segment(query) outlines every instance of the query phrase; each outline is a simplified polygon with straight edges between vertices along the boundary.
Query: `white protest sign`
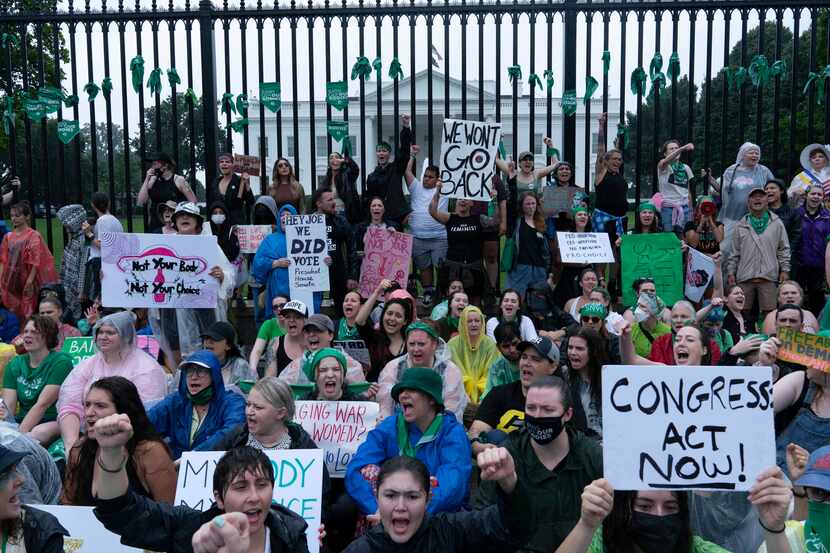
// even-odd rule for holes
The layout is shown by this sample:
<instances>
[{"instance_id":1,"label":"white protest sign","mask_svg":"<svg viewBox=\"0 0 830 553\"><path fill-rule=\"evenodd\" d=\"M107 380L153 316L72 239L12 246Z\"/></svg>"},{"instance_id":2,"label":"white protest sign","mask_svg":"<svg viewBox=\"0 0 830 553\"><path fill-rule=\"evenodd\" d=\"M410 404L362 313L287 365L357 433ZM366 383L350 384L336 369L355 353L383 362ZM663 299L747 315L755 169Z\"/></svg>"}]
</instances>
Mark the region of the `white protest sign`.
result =
<instances>
[{"instance_id":1,"label":"white protest sign","mask_svg":"<svg viewBox=\"0 0 830 553\"><path fill-rule=\"evenodd\" d=\"M325 260L329 253L325 216L321 214L295 215L288 216L285 228L288 256L291 262L289 269L289 285L292 295L295 290L316 291L329 291L329 270Z\"/></svg>"},{"instance_id":2,"label":"white protest sign","mask_svg":"<svg viewBox=\"0 0 830 553\"><path fill-rule=\"evenodd\" d=\"M272 231L271 225L240 225L235 227L239 243L241 253L246 254L255 254L260 244Z\"/></svg>"},{"instance_id":3,"label":"white protest sign","mask_svg":"<svg viewBox=\"0 0 830 553\"><path fill-rule=\"evenodd\" d=\"M700 301L713 278L716 270L714 261L711 257L689 246L688 251L689 254L687 266L685 288L685 296L695 303Z\"/></svg>"},{"instance_id":4,"label":"white protest sign","mask_svg":"<svg viewBox=\"0 0 830 553\"><path fill-rule=\"evenodd\" d=\"M684 489L747 491L761 471L776 464L772 398L772 373L769 367L747 366L724 367L694 366L629 366L607 365L602 371L603 452L605 477L617 490Z\"/></svg>"},{"instance_id":5,"label":"white protest sign","mask_svg":"<svg viewBox=\"0 0 830 553\"><path fill-rule=\"evenodd\" d=\"M304 518L308 524L307 535L308 545L310 553L319 553L318 531L321 521L322 486L324 450L296 450L292 449L263 451L269 458L274 469L275 478L273 498L278 503ZM182 454L178 475L174 506L187 506L201 510L208 510L214 501L213 488L213 475L216 465L225 452L221 451L191 451Z\"/></svg>"},{"instance_id":6,"label":"white protest sign","mask_svg":"<svg viewBox=\"0 0 830 553\"><path fill-rule=\"evenodd\" d=\"M368 431L375 427L380 407L377 402L331 401L295 401L295 421L300 423L316 444L326 452L325 460L331 477L344 477L347 466L360 444L364 442Z\"/></svg>"},{"instance_id":7,"label":"white protest sign","mask_svg":"<svg viewBox=\"0 0 830 553\"><path fill-rule=\"evenodd\" d=\"M608 233L584 233L556 232L562 262L583 264L592 263L613 263L615 259Z\"/></svg>"},{"instance_id":8,"label":"white protest sign","mask_svg":"<svg viewBox=\"0 0 830 553\"><path fill-rule=\"evenodd\" d=\"M121 307L125 308L142 307L169 308L181 307L198 308L216 308L220 282L208 273L219 264L217 237L209 235L180 236L174 235L130 233L102 233L101 238L102 264L102 304L106 307Z\"/></svg>"},{"instance_id":9,"label":"white protest sign","mask_svg":"<svg viewBox=\"0 0 830 553\"><path fill-rule=\"evenodd\" d=\"M93 514L93 507L46 505L32 505L37 509L48 512L57 518L61 525L69 532L69 536L64 536L64 553L99 553L105 551L109 553L147 553L146 550L126 546L121 544L120 537L106 529L103 525Z\"/></svg>"},{"instance_id":10,"label":"white protest sign","mask_svg":"<svg viewBox=\"0 0 830 553\"><path fill-rule=\"evenodd\" d=\"M448 198L464 198L472 200L489 202L491 198L491 180L495 173L495 160L501 136L501 125L497 123L449 119L445 119L443 123L442 142L440 161L440 177L442 184L441 196Z\"/></svg>"}]
</instances>

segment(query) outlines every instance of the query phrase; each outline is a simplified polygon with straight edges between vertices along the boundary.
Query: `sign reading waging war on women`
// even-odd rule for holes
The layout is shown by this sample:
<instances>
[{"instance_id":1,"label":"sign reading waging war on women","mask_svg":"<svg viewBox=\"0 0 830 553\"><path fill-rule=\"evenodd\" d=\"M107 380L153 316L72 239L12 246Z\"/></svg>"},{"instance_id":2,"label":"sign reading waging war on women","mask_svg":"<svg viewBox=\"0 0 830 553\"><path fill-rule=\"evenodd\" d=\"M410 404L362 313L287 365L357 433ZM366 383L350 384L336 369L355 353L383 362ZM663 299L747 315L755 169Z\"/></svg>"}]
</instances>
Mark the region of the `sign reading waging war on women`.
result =
<instances>
[{"instance_id":1,"label":"sign reading waging war on women","mask_svg":"<svg viewBox=\"0 0 830 553\"><path fill-rule=\"evenodd\" d=\"M462 198L489 202L491 198L491 180L495 173L495 161L499 143L501 139L501 125L496 123L449 119L445 119L443 123L442 144L440 162L440 178L443 184L441 192L442 196L449 198Z\"/></svg>"},{"instance_id":2,"label":"sign reading waging war on women","mask_svg":"<svg viewBox=\"0 0 830 553\"><path fill-rule=\"evenodd\" d=\"M318 531L321 524L322 481L323 477L323 450L272 450L264 451L271 461L275 478L273 494L274 501L287 508L305 519L308 525L306 532L308 548L311 553L319 553ZM219 451L194 451L183 453L179 467L174 506L185 506L204 511L208 510L214 501L213 486L213 475L217 464L225 452Z\"/></svg>"},{"instance_id":3,"label":"sign reading waging war on women","mask_svg":"<svg viewBox=\"0 0 830 553\"><path fill-rule=\"evenodd\" d=\"M772 370L768 367L749 366L719 367L612 366L603 366L602 377L603 456L606 477L617 490L689 489L746 491L753 485L758 474L776 463L772 397Z\"/></svg>"},{"instance_id":4,"label":"sign reading waging war on women","mask_svg":"<svg viewBox=\"0 0 830 553\"><path fill-rule=\"evenodd\" d=\"M292 292L296 290L304 290L310 292L329 291L329 270L324 259L329 256L328 249L325 217L322 213L310 215L294 215L287 218L285 229L288 256L291 262L289 268L289 285Z\"/></svg>"},{"instance_id":5,"label":"sign reading waging war on women","mask_svg":"<svg viewBox=\"0 0 830 553\"><path fill-rule=\"evenodd\" d=\"M365 251L360 273L359 290L363 297L369 297L383 278L398 282L404 290L407 286L413 241L412 235L388 229L369 227L366 232L364 239L364 245Z\"/></svg>"},{"instance_id":6,"label":"sign reading waging war on women","mask_svg":"<svg viewBox=\"0 0 830 553\"><path fill-rule=\"evenodd\" d=\"M218 265L218 248L215 236L205 235L189 236L125 233L103 233L101 237L102 263L102 304L106 307L145 307L168 308L182 307L199 308L216 308L220 281L209 275L211 268Z\"/></svg>"}]
</instances>

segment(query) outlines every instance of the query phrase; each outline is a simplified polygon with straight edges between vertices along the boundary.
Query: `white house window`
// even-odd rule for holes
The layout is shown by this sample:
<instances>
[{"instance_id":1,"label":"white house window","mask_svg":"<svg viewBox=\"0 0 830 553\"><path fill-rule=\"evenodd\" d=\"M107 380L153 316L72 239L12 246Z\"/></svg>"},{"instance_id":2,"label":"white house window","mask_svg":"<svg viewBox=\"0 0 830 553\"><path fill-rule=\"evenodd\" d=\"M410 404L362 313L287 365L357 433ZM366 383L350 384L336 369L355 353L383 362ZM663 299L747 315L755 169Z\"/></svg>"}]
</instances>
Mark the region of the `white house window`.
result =
<instances>
[{"instance_id":1,"label":"white house window","mask_svg":"<svg viewBox=\"0 0 830 553\"><path fill-rule=\"evenodd\" d=\"M286 151L286 157L291 157L295 156L296 141L294 136L286 136L286 144L287 142Z\"/></svg>"}]
</instances>

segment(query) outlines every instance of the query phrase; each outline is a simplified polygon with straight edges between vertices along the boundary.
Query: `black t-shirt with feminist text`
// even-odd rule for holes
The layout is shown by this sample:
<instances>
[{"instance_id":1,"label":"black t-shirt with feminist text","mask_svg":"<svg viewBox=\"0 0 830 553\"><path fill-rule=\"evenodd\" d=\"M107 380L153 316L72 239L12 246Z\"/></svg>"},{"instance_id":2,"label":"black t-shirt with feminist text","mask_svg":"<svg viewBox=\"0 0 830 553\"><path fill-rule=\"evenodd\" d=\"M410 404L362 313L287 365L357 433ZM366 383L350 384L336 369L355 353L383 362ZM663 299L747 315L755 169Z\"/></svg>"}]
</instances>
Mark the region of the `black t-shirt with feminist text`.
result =
<instances>
[{"instance_id":1,"label":"black t-shirt with feminist text","mask_svg":"<svg viewBox=\"0 0 830 553\"><path fill-rule=\"evenodd\" d=\"M447 260L464 263L470 263L481 260L482 256L481 229L480 217L476 215L460 216L454 213L450 215L446 226L448 247L447 254Z\"/></svg>"},{"instance_id":2,"label":"black t-shirt with feminist text","mask_svg":"<svg viewBox=\"0 0 830 553\"><path fill-rule=\"evenodd\" d=\"M487 424L491 427L508 433L523 427L525 400L520 381L493 387L482 401L474 418Z\"/></svg>"}]
</instances>

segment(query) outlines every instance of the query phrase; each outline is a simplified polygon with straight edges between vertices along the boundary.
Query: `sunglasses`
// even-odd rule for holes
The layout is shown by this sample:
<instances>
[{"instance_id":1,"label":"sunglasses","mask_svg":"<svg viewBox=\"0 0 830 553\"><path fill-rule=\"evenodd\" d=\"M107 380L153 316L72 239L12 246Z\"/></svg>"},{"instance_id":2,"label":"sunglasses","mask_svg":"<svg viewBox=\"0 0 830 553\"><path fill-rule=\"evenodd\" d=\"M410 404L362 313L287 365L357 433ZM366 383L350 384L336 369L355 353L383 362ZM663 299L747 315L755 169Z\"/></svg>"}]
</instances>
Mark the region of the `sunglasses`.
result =
<instances>
[{"instance_id":1,"label":"sunglasses","mask_svg":"<svg viewBox=\"0 0 830 553\"><path fill-rule=\"evenodd\" d=\"M590 322L588 323L598 323L602 321L602 318L594 316L583 316L580 320L584 323Z\"/></svg>"},{"instance_id":2,"label":"sunglasses","mask_svg":"<svg viewBox=\"0 0 830 553\"><path fill-rule=\"evenodd\" d=\"M272 307L272 309L274 313L278 313L281 312L285 304L273 304Z\"/></svg>"},{"instance_id":3,"label":"sunglasses","mask_svg":"<svg viewBox=\"0 0 830 553\"><path fill-rule=\"evenodd\" d=\"M285 163L280 163L276 165L278 166L276 167L281 168L290 168L290 165L289 165Z\"/></svg>"}]
</instances>

